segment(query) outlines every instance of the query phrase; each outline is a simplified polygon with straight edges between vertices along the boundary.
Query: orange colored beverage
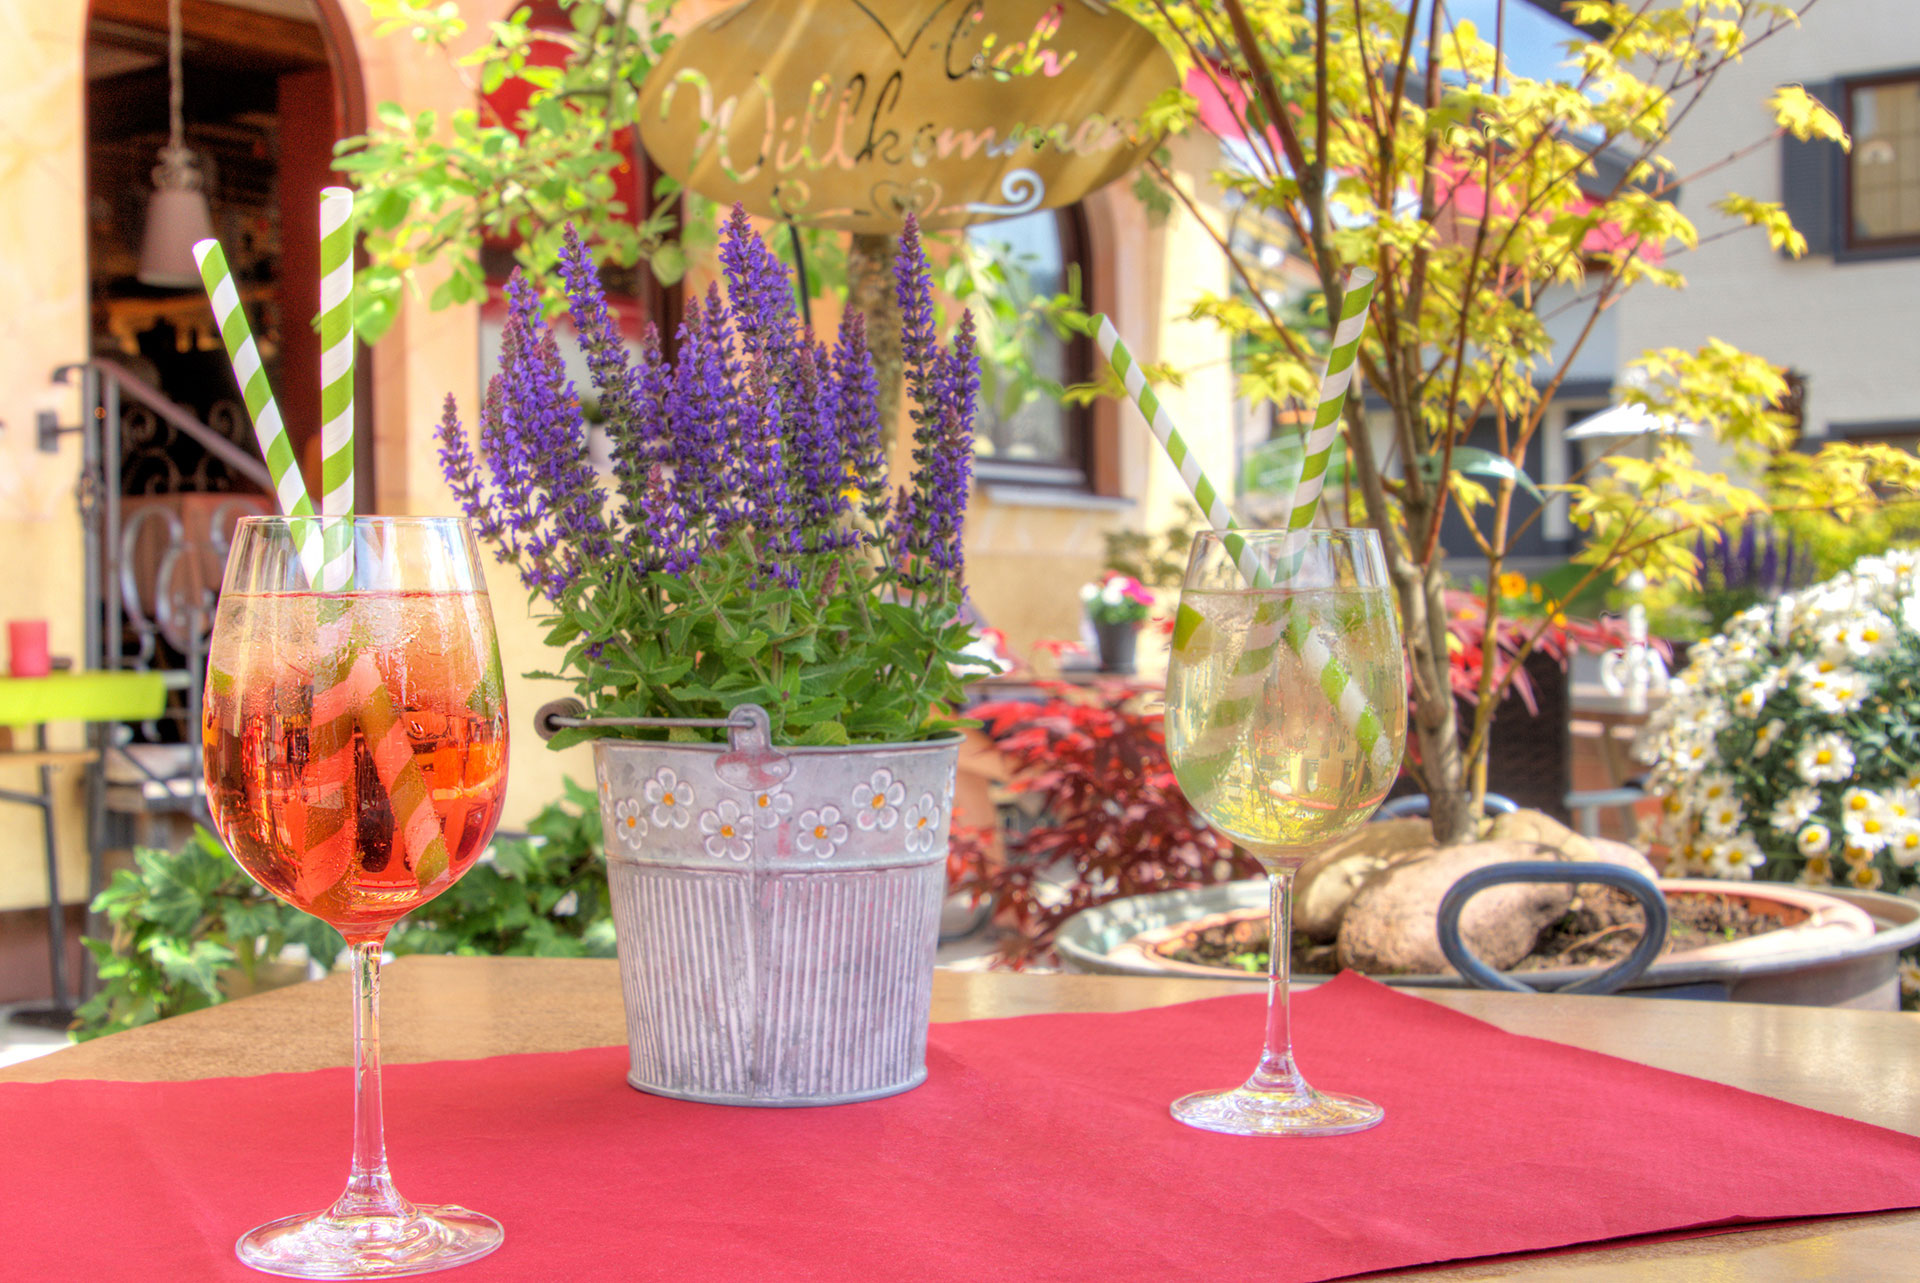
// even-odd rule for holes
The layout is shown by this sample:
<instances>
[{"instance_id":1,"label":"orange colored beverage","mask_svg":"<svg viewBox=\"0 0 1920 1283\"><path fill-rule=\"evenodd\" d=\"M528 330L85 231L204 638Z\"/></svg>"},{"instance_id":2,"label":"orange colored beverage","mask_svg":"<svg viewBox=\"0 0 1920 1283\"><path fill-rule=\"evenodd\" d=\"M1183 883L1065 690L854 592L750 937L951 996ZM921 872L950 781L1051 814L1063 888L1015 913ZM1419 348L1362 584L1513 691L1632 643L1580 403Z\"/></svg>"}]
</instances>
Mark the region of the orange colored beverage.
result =
<instances>
[{"instance_id":1,"label":"orange colored beverage","mask_svg":"<svg viewBox=\"0 0 1920 1283\"><path fill-rule=\"evenodd\" d=\"M382 938L396 920L445 890L479 857L499 818L506 780L506 707L486 600L475 593L228 594L220 600L203 714L205 770L213 822L238 863L269 892L335 926L350 941Z\"/></svg>"}]
</instances>

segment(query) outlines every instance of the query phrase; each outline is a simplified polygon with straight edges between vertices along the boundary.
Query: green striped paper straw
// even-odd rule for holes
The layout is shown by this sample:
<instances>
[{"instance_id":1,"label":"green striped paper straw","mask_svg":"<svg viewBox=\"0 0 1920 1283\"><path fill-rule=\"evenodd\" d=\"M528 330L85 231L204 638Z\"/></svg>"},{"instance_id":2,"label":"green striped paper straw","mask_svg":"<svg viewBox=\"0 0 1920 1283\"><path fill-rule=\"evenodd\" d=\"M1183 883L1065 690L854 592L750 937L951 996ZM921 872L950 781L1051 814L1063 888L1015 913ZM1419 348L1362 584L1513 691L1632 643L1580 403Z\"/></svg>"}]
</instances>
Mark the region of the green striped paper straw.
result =
<instances>
[{"instance_id":1,"label":"green striped paper straw","mask_svg":"<svg viewBox=\"0 0 1920 1283\"><path fill-rule=\"evenodd\" d=\"M324 515L351 518L354 514L354 412L353 399L355 339L351 312L354 193L348 188L329 187L322 190L319 211L320 249L321 431L322 453L321 511ZM345 522L327 525L322 589L338 592L350 586L352 577L352 526Z\"/></svg>"},{"instance_id":2,"label":"green striped paper straw","mask_svg":"<svg viewBox=\"0 0 1920 1283\"><path fill-rule=\"evenodd\" d=\"M226 258L217 240L209 238L196 243L192 248L233 371L255 431L258 445L272 479L282 513L290 518L311 517L315 515L280 412L267 381L262 362ZM299 552L310 583L319 583L322 553L311 527L300 526Z\"/></svg>"},{"instance_id":3,"label":"green striped paper straw","mask_svg":"<svg viewBox=\"0 0 1920 1283\"><path fill-rule=\"evenodd\" d=\"M1317 510L1333 448L1340 436L1343 410L1357 360L1357 354L1377 280L1373 272L1359 267L1348 274L1339 322L1336 326L1320 384L1314 419L1306 434L1306 451L1299 482L1285 507L1290 512L1289 529L1298 530L1311 526Z\"/></svg>"},{"instance_id":4,"label":"green striped paper straw","mask_svg":"<svg viewBox=\"0 0 1920 1283\"><path fill-rule=\"evenodd\" d=\"M1237 532L1243 528L1209 478L1107 316L1098 315L1095 340L1125 385L1127 392L1174 463L1201 510L1251 588L1272 588L1273 575ZM1274 645L1284 635L1320 679L1321 687L1340 709L1363 749L1383 767L1389 766L1394 746L1383 738L1380 718L1366 703L1347 672L1299 611L1289 611L1286 619L1272 621L1272 637L1251 637L1242 662L1242 680L1256 684ZM1314 422L1338 424L1357 349L1357 334L1340 343L1347 329L1347 307L1343 307ZM1322 479L1331 449L1331 438L1315 453L1323 436L1310 429L1303 475ZM1311 521L1319 490L1316 483L1313 504L1303 504L1304 482L1287 505L1292 511L1288 529L1300 529ZM1177 614L1174 642L1180 645L1200 623L1200 616L1183 603ZM1361 325L1371 296L1372 273L1354 273L1355 283L1364 286L1357 303ZM1222 708L1231 708L1236 692L1223 691ZM1334 365L1344 351L1345 361L1336 380Z\"/></svg>"},{"instance_id":5,"label":"green striped paper straw","mask_svg":"<svg viewBox=\"0 0 1920 1283\"><path fill-rule=\"evenodd\" d=\"M217 240L205 239L192 246L206 291L264 459L273 480L282 512L291 518L315 515L279 410L265 376L264 368L224 254Z\"/></svg>"},{"instance_id":6,"label":"green striped paper straw","mask_svg":"<svg viewBox=\"0 0 1920 1283\"><path fill-rule=\"evenodd\" d=\"M391 698L370 659L353 643L345 602L324 602L320 620L323 662L314 675L316 706L325 710L345 698L354 711L346 719L330 716L310 755L317 787L331 789L342 800L339 806L309 808L317 820L300 838L308 848L332 851L348 839L345 784L354 764L350 725L358 725L372 752L377 774L387 792L395 819L395 835L409 853L418 883L424 887L446 870L448 857L439 822ZM206 239L192 247L284 515L312 519L315 515L222 250L216 240ZM294 522L299 552L309 583L327 592L351 588L353 523L344 520Z\"/></svg>"}]
</instances>

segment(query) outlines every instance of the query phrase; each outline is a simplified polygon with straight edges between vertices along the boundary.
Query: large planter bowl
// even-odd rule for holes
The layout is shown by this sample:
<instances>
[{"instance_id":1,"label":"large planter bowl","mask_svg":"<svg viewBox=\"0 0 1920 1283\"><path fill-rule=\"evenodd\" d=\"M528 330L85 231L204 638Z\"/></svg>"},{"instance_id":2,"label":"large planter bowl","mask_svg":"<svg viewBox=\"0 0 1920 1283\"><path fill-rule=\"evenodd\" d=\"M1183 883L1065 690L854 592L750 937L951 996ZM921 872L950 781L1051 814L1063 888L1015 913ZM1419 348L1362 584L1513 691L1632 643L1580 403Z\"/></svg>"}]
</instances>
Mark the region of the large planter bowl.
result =
<instances>
[{"instance_id":1,"label":"large planter bowl","mask_svg":"<svg viewBox=\"0 0 1920 1283\"><path fill-rule=\"evenodd\" d=\"M1662 879L1666 891L1714 891L1743 899L1752 911L1783 918L1784 928L1751 938L1663 957L1623 991L1642 997L1678 997L1893 1010L1899 1007L1898 959L1900 951L1920 943L1920 902L1875 892L1809 889L1777 883ZM1200 966L1159 956L1152 945L1186 928L1228 916L1265 915L1268 891L1265 880L1248 880L1188 891L1132 897L1087 910L1068 920L1056 937L1056 948L1067 970L1104 974L1201 976L1264 983L1264 975ZM1516 973L1528 984L1551 990L1594 974L1596 967ZM1403 987L1468 987L1462 976L1445 974L1376 976L1382 983ZM1329 977L1295 975L1294 985L1316 983Z\"/></svg>"},{"instance_id":2,"label":"large planter bowl","mask_svg":"<svg viewBox=\"0 0 1920 1283\"><path fill-rule=\"evenodd\" d=\"M823 1105L870 1099L907 1090L925 1079L925 1051L958 740L891 745L741 751L730 745L671 744L605 739L593 741L631 1054L630 1084L650 1093L703 1102L768 1106Z\"/></svg>"}]
</instances>

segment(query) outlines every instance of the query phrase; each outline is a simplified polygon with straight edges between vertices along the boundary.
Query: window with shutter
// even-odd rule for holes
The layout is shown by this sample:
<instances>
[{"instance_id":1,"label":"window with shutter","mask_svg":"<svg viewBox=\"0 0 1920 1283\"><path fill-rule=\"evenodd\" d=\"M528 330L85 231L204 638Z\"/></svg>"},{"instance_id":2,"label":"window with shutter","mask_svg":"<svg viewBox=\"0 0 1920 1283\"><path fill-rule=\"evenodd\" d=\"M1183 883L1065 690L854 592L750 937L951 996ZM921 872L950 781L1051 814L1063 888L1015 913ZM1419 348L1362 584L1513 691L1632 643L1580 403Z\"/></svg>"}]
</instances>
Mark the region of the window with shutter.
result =
<instances>
[{"instance_id":1,"label":"window with shutter","mask_svg":"<svg viewBox=\"0 0 1920 1283\"><path fill-rule=\"evenodd\" d=\"M1849 249L1920 252L1920 70L1848 80L1845 84L1844 118L1853 141L1844 163L1845 243Z\"/></svg>"},{"instance_id":2,"label":"window with shutter","mask_svg":"<svg viewBox=\"0 0 1920 1283\"><path fill-rule=\"evenodd\" d=\"M1782 202L1795 227L1806 237L1809 255L1834 255L1841 247L1839 234L1843 152L1835 143L1819 140L1801 142L1789 134L1782 135ZM1807 93L1838 114L1840 110L1841 86L1835 82L1805 84Z\"/></svg>"},{"instance_id":3,"label":"window with shutter","mask_svg":"<svg viewBox=\"0 0 1920 1283\"><path fill-rule=\"evenodd\" d=\"M990 356L982 361L981 402L975 433L975 473L982 481L1090 490L1094 475L1090 413L1085 407L1066 404L1053 395L1053 389L1090 380L1094 369L1091 343L1080 335L1063 339L1030 314L1032 304L1068 290L1077 278L1087 299L1086 219L1079 205L1063 209L1043 211L967 229L967 241L999 280L995 291L976 293L968 304L984 314L977 318L988 334L1015 334L1027 357L1024 363L999 363Z\"/></svg>"}]
</instances>

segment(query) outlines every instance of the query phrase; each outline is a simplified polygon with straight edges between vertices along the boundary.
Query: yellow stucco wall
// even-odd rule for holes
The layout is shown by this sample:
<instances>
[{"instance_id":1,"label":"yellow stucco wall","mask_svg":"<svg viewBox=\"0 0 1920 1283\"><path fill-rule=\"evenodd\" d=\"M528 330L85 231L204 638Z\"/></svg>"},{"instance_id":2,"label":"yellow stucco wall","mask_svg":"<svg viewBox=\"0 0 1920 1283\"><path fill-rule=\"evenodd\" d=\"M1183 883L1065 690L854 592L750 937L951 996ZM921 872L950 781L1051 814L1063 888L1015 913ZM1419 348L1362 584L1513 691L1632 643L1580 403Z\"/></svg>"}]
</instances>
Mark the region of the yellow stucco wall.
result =
<instances>
[{"instance_id":1,"label":"yellow stucco wall","mask_svg":"<svg viewBox=\"0 0 1920 1283\"><path fill-rule=\"evenodd\" d=\"M0 444L0 619L42 618L49 622L52 654L79 657L83 648L82 533L73 498L81 451L76 437L68 437L57 454L40 453L35 444L35 417L41 409L56 409L65 424L76 422L78 399L49 385L54 367L87 357L88 319L81 43L85 5L37 0L0 0L0 248ZM0 910L46 903L40 828L32 810L0 805ZM86 853L79 770L64 767L57 773L64 900L84 899ZM0 787L32 792L39 785L34 771L0 769ZM77 727L57 727L51 740L55 747L81 747L81 733Z\"/></svg>"},{"instance_id":2,"label":"yellow stucco wall","mask_svg":"<svg viewBox=\"0 0 1920 1283\"><path fill-rule=\"evenodd\" d=\"M83 616L81 530L72 502L79 450L71 438L57 456L37 453L31 434L36 410L49 405L73 422L76 402L48 385L52 368L86 357L88 284L85 246L83 4L0 0L0 244L8 247L0 288L0 529L0 618L49 618L55 653L79 655ZM970 587L982 612L1023 651L1038 639L1079 635L1078 586L1098 571L1108 530L1163 527L1184 489L1135 412L1125 408L1118 433L1120 502L1037 505L977 492L968 537ZM1211 468L1229 472L1231 389L1223 344L1208 327L1179 319L1198 289L1225 289L1224 268L1207 235L1183 215L1154 226L1121 184L1096 197L1096 253L1109 262L1102 301L1140 356L1189 368L1188 385L1165 398ZM379 511L438 514L454 507L436 463L432 429L449 390L471 418L482 382L478 307L433 311L409 301L392 331L372 351ZM559 793L562 776L591 777L585 749L552 754L528 730L531 711L565 689L517 675L550 665L524 591L510 572L489 562L489 582L515 719L506 825L519 826ZM349 3L370 106L385 101L448 113L471 102L471 91L445 62L400 36L375 41L366 7ZM37 834L30 825L0 825L0 909L45 903ZM84 893L85 853L77 772L64 778L63 843L70 900ZM511 1L464 0L463 9L474 24ZM1182 167L1202 177L1212 161L1202 152L1181 155ZM0 786L31 787L30 775L0 773ZM1193 194L1206 206L1215 202L1201 177ZM679 17L697 19L697 3Z\"/></svg>"}]
</instances>

